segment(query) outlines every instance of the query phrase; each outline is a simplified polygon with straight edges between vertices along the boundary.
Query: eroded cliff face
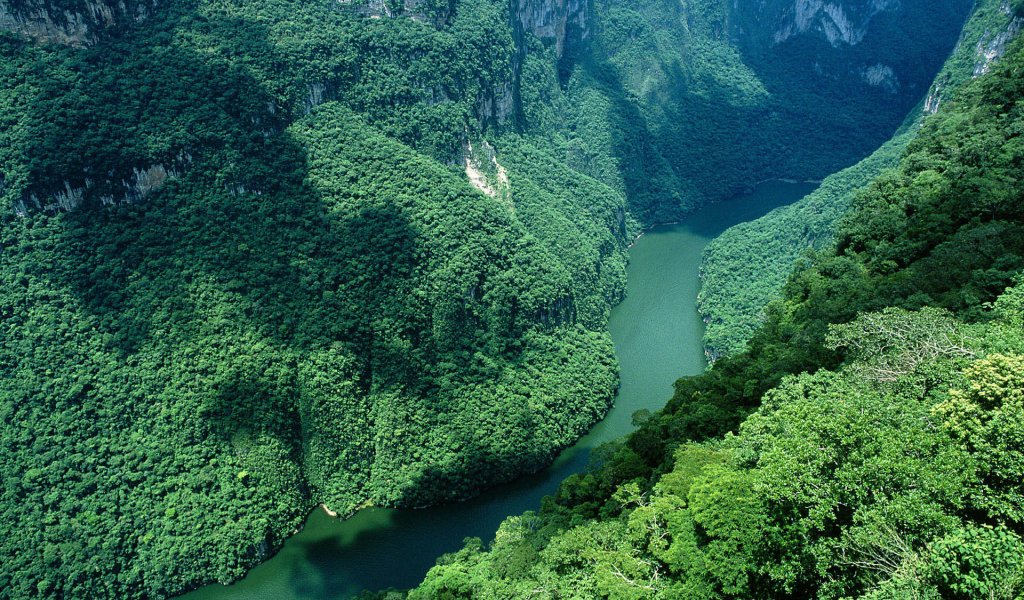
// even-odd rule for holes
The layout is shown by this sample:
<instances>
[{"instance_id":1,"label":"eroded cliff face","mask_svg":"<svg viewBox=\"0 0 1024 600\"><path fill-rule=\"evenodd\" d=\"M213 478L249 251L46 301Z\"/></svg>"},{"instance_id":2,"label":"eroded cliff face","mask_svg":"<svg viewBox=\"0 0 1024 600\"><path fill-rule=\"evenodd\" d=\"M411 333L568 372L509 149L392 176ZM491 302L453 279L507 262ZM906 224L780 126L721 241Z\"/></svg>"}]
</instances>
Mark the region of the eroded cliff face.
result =
<instances>
[{"instance_id":1,"label":"eroded cliff face","mask_svg":"<svg viewBox=\"0 0 1024 600\"><path fill-rule=\"evenodd\" d=\"M512 5L514 24L542 40L549 40L553 42L558 58L581 51L589 40L591 33L589 25L589 3L585 0L513 0Z\"/></svg>"},{"instance_id":2,"label":"eroded cliff face","mask_svg":"<svg viewBox=\"0 0 1024 600\"><path fill-rule=\"evenodd\" d=\"M145 21L157 5L158 0L64 0L0 0L0 30L10 31L41 43L52 43L70 46L84 46L96 43L100 32L128 23Z\"/></svg>"},{"instance_id":3,"label":"eroded cliff face","mask_svg":"<svg viewBox=\"0 0 1024 600\"><path fill-rule=\"evenodd\" d=\"M771 43L777 45L797 35L811 35L823 37L834 47L859 44L864 38L873 18L880 13L896 11L900 8L900 0L834 0L827 2L823 0L735 0L736 10L753 13L756 20L769 28Z\"/></svg>"},{"instance_id":4,"label":"eroded cliff face","mask_svg":"<svg viewBox=\"0 0 1024 600\"><path fill-rule=\"evenodd\" d=\"M161 187L168 181L180 177L192 161L192 156L183 151L174 161L168 164L158 163L140 167L131 167L131 173L120 178L120 185L108 178L102 182L107 193L101 193L96 196L102 206L116 206L135 202ZM64 179L57 188L28 193L27 197L15 200L13 204L14 214L19 217L25 217L35 211L45 211L51 214L70 211L79 207L96 186L96 181L89 177ZM226 188L236 194L247 190L240 184L227 184ZM2 193L2 180L0 180L0 193Z\"/></svg>"},{"instance_id":5,"label":"eroded cliff face","mask_svg":"<svg viewBox=\"0 0 1024 600\"><path fill-rule=\"evenodd\" d=\"M1008 42L1016 37L1024 27L1024 18L1012 14L1012 10L1009 2L1004 0L1000 7L999 12L1011 19L1005 27L994 30L986 29L976 44L975 49L975 68L972 76L977 77L986 73L990 70L991 64L1004 56Z\"/></svg>"},{"instance_id":6,"label":"eroded cliff face","mask_svg":"<svg viewBox=\"0 0 1024 600\"><path fill-rule=\"evenodd\" d=\"M589 2L585 0L513 0L510 4L510 22L515 44L515 52L511 80L497 82L478 98L476 114L480 129L484 129L489 121L503 126L521 117L520 76L522 66L528 52L527 35L531 35L554 47L561 71L567 72L571 66L587 49L592 33L590 21Z\"/></svg>"},{"instance_id":7,"label":"eroded cliff face","mask_svg":"<svg viewBox=\"0 0 1024 600\"><path fill-rule=\"evenodd\" d=\"M531 34L544 42L552 44L560 61L570 64L585 51L591 36L589 4L588 0L512 0L509 5L509 17L516 44L516 56L511 80L497 81L477 98L476 115L479 128L483 129L491 122L504 126L516 114L520 104L518 95L519 71L527 53L526 34ZM370 18L385 18L406 17L422 22L432 23L438 27L444 27L450 16L445 10L429 14L424 9L425 0L402 0L398 10L384 0L336 0L342 10ZM317 106L323 93L318 96L312 92L307 108ZM431 97L424 100L431 103L438 101Z\"/></svg>"},{"instance_id":8,"label":"eroded cliff face","mask_svg":"<svg viewBox=\"0 0 1024 600\"><path fill-rule=\"evenodd\" d=\"M778 57L795 53L807 57L807 68L826 78L842 81L854 76L865 86L893 95L903 93L920 94L932 75L926 63L931 60L941 64L942 54L935 54L938 39L966 18L972 4L971 0L950 0L935 6L928 0L732 0L732 37L750 54ZM922 26L930 23L938 24L925 35ZM999 52L1000 40L993 39L993 53Z\"/></svg>"},{"instance_id":9,"label":"eroded cliff face","mask_svg":"<svg viewBox=\"0 0 1024 600\"><path fill-rule=\"evenodd\" d=\"M444 26L450 17L450 11L446 9L427 10L426 0L403 0L399 3L392 3L391 7L386 0L335 0L339 8L343 11L372 18L391 18L403 16L422 23L430 23L439 27Z\"/></svg>"},{"instance_id":10,"label":"eroded cliff face","mask_svg":"<svg viewBox=\"0 0 1024 600\"><path fill-rule=\"evenodd\" d=\"M956 64L956 68L949 65L938 75L930 88L924 104L924 111L928 114L935 114L943 102L949 99L953 91L957 86L953 84L957 78L957 74L971 67L970 78L976 78L988 72L993 64L1003 56L1009 43L1024 30L1024 17L1015 12L1008 0L1002 0L998 10L978 19L984 18L984 27L965 28L952 54L951 63Z\"/></svg>"}]
</instances>

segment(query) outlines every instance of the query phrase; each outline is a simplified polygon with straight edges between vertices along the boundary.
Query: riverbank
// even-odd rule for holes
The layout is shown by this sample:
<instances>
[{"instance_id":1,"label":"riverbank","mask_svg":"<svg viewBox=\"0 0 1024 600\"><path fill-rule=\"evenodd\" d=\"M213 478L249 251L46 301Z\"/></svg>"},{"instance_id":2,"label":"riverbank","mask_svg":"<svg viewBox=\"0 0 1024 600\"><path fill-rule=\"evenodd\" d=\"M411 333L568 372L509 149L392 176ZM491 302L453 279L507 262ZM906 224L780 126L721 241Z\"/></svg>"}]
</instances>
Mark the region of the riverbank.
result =
<instances>
[{"instance_id":1,"label":"riverbank","mask_svg":"<svg viewBox=\"0 0 1024 600\"><path fill-rule=\"evenodd\" d=\"M463 502L418 509L388 509L369 506L345 521L314 509L301 532L286 541L278 555L252 569L244 579L231 586L210 585L182 597L186 600L311 600L352 598L364 589L409 588L417 585L442 554L460 550L467 536L490 540L505 517L537 509L543 497L554 493L563 479L586 468L590 451L633 430L631 414L640 409L659 411L670 396L677 377L700 374L706 367L702 343L704 323L694 307L701 283L696 276L704 247L709 241L734 224L760 216L799 197L787 184L760 186L753 195L741 195L730 201L709 204L677 223L649 227L631 243L627 297L613 309L608 325L620 366L620 389L608 414L577 443L561 452L550 467L488 490Z\"/></svg>"},{"instance_id":2,"label":"riverbank","mask_svg":"<svg viewBox=\"0 0 1024 600\"><path fill-rule=\"evenodd\" d=\"M646 233L655 228L659 227L677 225L686 221L689 216L707 207L723 203L732 201L744 195L749 195L754 193L757 188L765 184L776 182L791 185L799 185L810 184L819 185L824 181L811 179L802 180L789 178L769 178L757 182L747 189L728 198L711 201L699 208L687 214L688 215L679 220L668 222L657 222L646 227L634 237L632 242L627 245L627 250L631 249L636 242Z\"/></svg>"}]
</instances>

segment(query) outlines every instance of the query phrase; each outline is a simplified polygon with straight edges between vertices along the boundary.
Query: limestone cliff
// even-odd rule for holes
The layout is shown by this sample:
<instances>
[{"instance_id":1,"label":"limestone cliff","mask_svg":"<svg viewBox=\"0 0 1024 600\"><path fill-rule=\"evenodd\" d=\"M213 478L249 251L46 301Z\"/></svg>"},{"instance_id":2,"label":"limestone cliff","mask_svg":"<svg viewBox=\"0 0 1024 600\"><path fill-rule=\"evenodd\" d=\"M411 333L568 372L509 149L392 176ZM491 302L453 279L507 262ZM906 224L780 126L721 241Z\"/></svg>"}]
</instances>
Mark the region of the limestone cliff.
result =
<instances>
[{"instance_id":1,"label":"limestone cliff","mask_svg":"<svg viewBox=\"0 0 1024 600\"><path fill-rule=\"evenodd\" d=\"M0 30L10 31L41 43L53 43L71 46L82 46L94 44L100 32L123 24L145 21L157 5L157 0L0 0Z\"/></svg>"},{"instance_id":2,"label":"limestone cliff","mask_svg":"<svg viewBox=\"0 0 1024 600\"><path fill-rule=\"evenodd\" d=\"M825 38L833 47L858 44L864 39L873 18L880 13L896 11L901 7L900 0L833 0L829 2L822 0L736 0L736 8L742 12L752 13L756 21L769 28L771 43L777 45L797 35L812 35Z\"/></svg>"},{"instance_id":3,"label":"limestone cliff","mask_svg":"<svg viewBox=\"0 0 1024 600\"><path fill-rule=\"evenodd\" d=\"M490 118L504 124L511 116L521 123L520 72L528 50L527 33L554 46L561 71L567 72L569 68L585 51L588 46L592 33L590 18L590 3L586 0L513 0L510 4L510 17L516 49L511 81L498 85L489 96L481 98L478 116L482 124Z\"/></svg>"},{"instance_id":4,"label":"limestone cliff","mask_svg":"<svg viewBox=\"0 0 1024 600\"><path fill-rule=\"evenodd\" d=\"M968 78L975 78L989 71L993 63L1001 58L1005 52L1008 43L1019 35L1024 27L1024 16L1015 11L1008 0L1002 0L995 11L993 7L983 14L976 14L972 21L973 26L965 27L948 63L936 77L925 100L924 109L927 114L935 114L942 103L950 98L954 90Z\"/></svg>"},{"instance_id":5,"label":"limestone cliff","mask_svg":"<svg viewBox=\"0 0 1024 600\"><path fill-rule=\"evenodd\" d=\"M914 24L924 22L935 23L939 30L942 23L962 23L971 7L971 0L950 0L937 5L927 0L732 0L732 35L750 55L784 55L796 52L808 58L807 68L833 80L848 80L852 74L863 85L894 95L903 92L919 95L935 73L929 65L944 58L922 50L938 38L923 33Z\"/></svg>"},{"instance_id":6,"label":"limestone cliff","mask_svg":"<svg viewBox=\"0 0 1024 600\"><path fill-rule=\"evenodd\" d=\"M986 29L976 45L975 50L975 68L973 72L974 77L982 75L989 71L991 64L1003 56L1008 42L1016 37L1021 31L1024 24L1024 18L1011 14L1010 3L1005 1L1001 4L999 12L1010 17L1009 23L995 30Z\"/></svg>"},{"instance_id":7,"label":"limestone cliff","mask_svg":"<svg viewBox=\"0 0 1024 600\"><path fill-rule=\"evenodd\" d=\"M512 7L515 25L543 40L553 41L559 59L567 54L578 53L585 45L590 38L589 15L589 3L585 0L513 0Z\"/></svg>"},{"instance_id":8,"label":"limestone cliff","mask_svg":"<svg viewBox=\"0 0 1024 600\"><path fill-rule=\"evenodd\" d=\"M496 81L477 98L476 117L481 130L490 122L504 126L519 109L518 89L519 81L519 70L527 52L526 34L530 34L541 40L554 46L558 59L570 64L585 51L591 36L589 2L585 0L513 0L509 5L509 16L516 43L516 57L511 80ZM400 3L389 3L384 0L337 0L342 10L372 18L385 18L406 17L423 22L432 22L435 26L444 27L450 15L444 11L429 14L423 10L424 0L404 0ZM319 102L312 93L308 105L315 106ZM433 97L424 99L428 102L436 101Z\"/></svg>"},{"instance_id":9,"label":"limestone cliff","mask_svg":"<svg viewBox=\"0 0 1024 600\"><path fill-rule=\"evenodd\" d=\"M881 173L898 165L903 151L914 137L923 118L938 111L941 104L952 98L957 89L988 70L1005 52L1007 44L1021 32L1024 18L1008 0L978 0L954 47L935 77L923 102L923 111L910 112L904 127L887 143L856 165L827 177L820 188L806 197L765 217L730 228L708 246L702 258L702 286L698 307L708 325L704 338L708 360L740 352L763 320L763 309L781 290L797 261L808 247L821 248L831 245L835 225L859 192ZM884 85L890 72L877 65L862 71L861 76ZM903 0L905 9L916 0Z\"/></svg>"}]
</instances>

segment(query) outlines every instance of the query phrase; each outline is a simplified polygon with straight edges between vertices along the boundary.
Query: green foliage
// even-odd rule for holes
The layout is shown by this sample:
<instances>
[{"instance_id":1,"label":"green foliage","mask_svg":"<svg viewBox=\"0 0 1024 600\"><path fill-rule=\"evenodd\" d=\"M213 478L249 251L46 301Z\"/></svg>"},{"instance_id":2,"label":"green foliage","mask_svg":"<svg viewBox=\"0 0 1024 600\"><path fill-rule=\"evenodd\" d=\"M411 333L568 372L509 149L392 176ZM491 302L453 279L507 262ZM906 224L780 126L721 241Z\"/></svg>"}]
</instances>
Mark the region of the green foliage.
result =
<instances>
[{"instance_id":1,"label":"green foliage","mask_svg":"<svg viewBox=\"0 0 1024 600\"><path fill-rule=\"evenodd\" d=\"M701 276L702 280L698 308L707 324L704 337L705 351L714 360L741 352L762 323L764 306L780 292L795 263L807 250L827 248L832 242L835 223L844 214L856 193L886 169L896 165L900 154L915 134L914 127L905 124L896 135L868 157L854 165L825 178L817 190L792 205L775 209L764 217L730 228L709 243L702 255Z\"/></svg>"},{"instance_id":2,"label":"green foliage","mask_svg":"<svg viewBox=\"0 0 1024 600\"><path fill-rule=\"evenodd\" d=\"M776 550L786 558L770 562L770 576L786 587L812 585L822 598L853 591L862 577L872 571L881 572L910 558L909 550L956 525L955 511L972 482L966 454L948 439L934 421L927 418L930 400L912 391L878 393L858 386L840 375L824 372L789 380L766 396L764 408L745 422L739 441L753 455L762 477L762 492L772 511L777 530L784 532L789 543Z\"/></svg>"},{"instance_id":3,"label":"green foliage","mask_svg":"<svg viewBox=\"0 0 1024 600\"><path fill-rule=\"evenodd\" d=\"M740 353L760 325L764 307L779 294L793 267L807 249L821 250L831 246L838 221L846 212L856 195L881 173L897 165L925 116L953 98L955 92L977 74L985 60L978 49L986 47L1011 26L1014 13L1002 9L1004 3L993 1L979 2L965 25L955 52L946 61L930 90L925 111L913 110L894 137L857 164L825 178L818 190L791 206L780 208L760 219L732 227L713 241L705 250L702 265L702 289L698 305L708 324L704 340L709 355L715 358Z\"/></svg>"},{"instance_id":4,"label":"green foliage","mask_svg":"<svg viewBox=\"0 0 1024 600\"><path fill-rule=\"evenodd\" d=\"M989 511L990 516L1015 522L1024 521L1024 489L1018 477L1024 466L1024 441L1021 434L1024 423L1024 361L1020 356L993 354L970 364L965 373L965 388L951 389L948 400L935 407L935 413L942 418L944 427L976 457L978 470L984 483L977 503Z\"/></svg>"},{"instance_id":5,"label":"green foliage","mask_svg":"<svg viewBox=\"0 0 1024 600\"><path fill-rule=\"evenodd\" d=\"M826 345L831 350L846 348L849 357L856 362L848 370L870 381L881 383L890 383L917 372L919 367L941 357L953 358L975 356L972 346L977 345L963 331L961 324L942 310L926 307L921 310L912 312L894 308L888 308L879 313L865 313L850 323L830 325Z\"/></svg>"},{"instance_id":6,"label":"green foliage","mask_svg":"<svg viewBox=\"0 0 1024 600\"><path fill-rule=\"evenodd\" d=\"M940 597L953 599L968 598L983 598L1017 599L1024 590L1024 545L1019 535L1002 527L998 528L969 526L937 541L929 547L928 558L930 580L935 584Z\"/></svg>"},{"instance_id":7,"label":"green foliage","mask_svg":"<svg viewBox=\"0 0 1024 600\"><path fill-rule=\"evenodd\" d=\"M988 465L994 456L1006 458L1001 475L1017 478L997 489L1001 498L1012 498L1024 469L1014 457L1010 429L993 438L1008 439L1008 452L988 452L980 445L969 445L940 418L963 385L1011 397L996 404L1011 411L1019 388L1017 362L1003 370L1007 359L997 354L960 368L963 357L927 353L914 372L903 373L880 387L878 382L850 375L864 368L854 359L840 371L790 377L769 392L759 410L744 422L738 433L715 442L679 446L660 475L638 477L586 496L568 490L580 486L581 479L567 479L556 497L546 501L541 514L508 521L488 553L475 552L465 585L471 598L520 597L495 578L493 565L509 559L509 547L530 547L532 558L518 569L516 590L543 590L549 594L627 598L898 598L979 597L1016 598L1021 584L1020 520L1015 514L991 509L996 492ZM602 461L587 478L615 477L635 435ZM455 566L442 561L412 597L435 598L432 588ZM893 359L909 349L925 349L931 342L925 338L878 352ZM916 385L916 374L925 371L935 376L927 386ZM997 326L985 326L981 333L999 335ZM605 504L596 514L591 507L595 502Z\"/></svg>"},{"instance_id":8,"label":"green foliage","mask_svg":"<svg viewBox=\"0 0 1024 600\"><path fill-rule=\"evenodd\" d=\"M956 6L937 8L942 18L926 19L905 63L920 66L897 95L863 86L857 74L825 79L804 63L824 48L757 54L726 36L735 9L722 2L597 2L593 46L565 49L517 30L509 3L483 0L372 3L191 0L153 6L96 34L96 45L69 49L0 33L0 465L0 515L9 529L0 541L0 595L7 597L167 597L208 581L231 582L275 550L317 502L346 514L368 503L409 506L458 499L542 466L604 414L616 386L616 364L604 320L625 291L626 245L646 224L669 219L770 176L819 177L863 155L892 131L955 34ZM657 475L672 471L679 443L732 430L766 388L828 353L813 345L784 360L741 359L716 371L723 393L706 394L683 382L669 412L645 420L639 434L605 451L605 464L567 482L541 514L509 522L488 554L477 540L444 561L421 595L452 598L478 595L482 578L501 580L494 597L532 596L538 585L566 596L633 598L671 591L677 553L703 594L732 595L760 588L749 570L766 517L755 471L726 452L691 448L679 464L687 493L665 490L651 513L649 490ZM63 25L76 13L101 14L95 2L45 2ZM473 190L460 167L478 162L493 195ZM685 541L673 547L660 537L671 525ZM662 513L681 501L687 508L679 523ZM632 493L625 508L611 497L625 484ZM789 316L776 329L800 329L800 317ZM17 1L12 11L36 10L36 4Z\"/></svg>"},{"instance_id":9,"label":"green foliage","mask_svg":"<svg viewBox=\"0 0 1024 600\"><path fill-rule=\"evenodd\" d=\"M603 320L623 292L626 236L622 195L558 164L523 140L509 144L510 205L473 190L446 162L456 152L478 93L508 73L511 47L503 4L465 2L444 29L406 19L366 19L316 4L301 5L204 2L174 6L87 49L29 45L8 35L0 45L0 171L2 204L0 396L3 478L0 511L12 528L0 544L0 595L7 597L166 597L207 581L233 581L279 546L317 502L347 514L365 503L415 505L461 498L545 465L605 412L616 386L616 364ZM428 88L451 100L430 104L418 101Z\"/></svg>"},{"instance_id":10,"label":"green foliage","mask_svg":"<svg viewBox=\"0 0 1024 600\"><path fill-rule=\"evenodd\" d=\"M538 552L517 574L516 588L496 578L489 566L508 558L509 544L473 554L467 589L471 598L579 597L724 599L729 598L909 599L1021 597L1023 555L1020 503L1024 466L1020 451L1022 373L1020 311L1021 262L1015 233L1024 220L1018 195L1020 76L1024 57L1018 44L990 74L967 86L921 129L898 168L881 176L861 193L838 231L836 247L813 255L792 276L744 353L718 361L709 372L677 382L675 396L658 415L638 415L638 431L598 451L588 472L567 478L525 530L517 525L516 544ZM423 600L454 565L442 562L412 594Z\"/></svg>"},{"instance_id":11,"label":"green foliage","mask_svg":"<svg viewBox=\"0 0 1024 600\"><path fill-rule=\"evenodd\" d=\"M953 45L967 7L966 3L903 2L898 17L873 21L873 36L863 44L836 52L824 40L776 45L764 38L747 44L747 38L774 35L775 23L747 22L758 9L715 0L689 0L685 2L637 1L595 3L592 8L595 22L590 50L567 65L570 48L559 58L554 49L532 40L520 75L525 131L545 141L574 168L625 194L631 214L644 224L675 220L701 203L725 199L772 176L817 180L865 156L894 133ZM895 93L865 84L857 70L880 60L898 69L902 85Z\"/></svg>"}]
</instances>

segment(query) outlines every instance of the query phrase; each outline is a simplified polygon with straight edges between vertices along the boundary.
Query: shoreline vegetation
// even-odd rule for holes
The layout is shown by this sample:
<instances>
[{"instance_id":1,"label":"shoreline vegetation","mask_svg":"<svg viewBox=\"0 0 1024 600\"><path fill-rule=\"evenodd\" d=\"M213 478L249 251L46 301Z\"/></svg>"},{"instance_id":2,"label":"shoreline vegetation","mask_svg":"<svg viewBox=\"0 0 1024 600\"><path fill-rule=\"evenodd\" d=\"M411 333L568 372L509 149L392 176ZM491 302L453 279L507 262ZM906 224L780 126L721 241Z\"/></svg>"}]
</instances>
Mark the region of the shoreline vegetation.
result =
<instances>
[{"instance_id":1,"label":"shoreline vegetation","mask_svg":"<svg viewBox=\"0 0 1024 600\"><path fill-rule=\"evenodd\" d=\"M835 228L858 194L883 172L898 165L906 148L926 119L941 103L950 101L959 87L990 68L1001 56L1020 28L1020 4L995 0L977 2L962 30L959 42L949 55L920 103L912 109L891 139L859 162L827 177L817 191L789 208L727 231L712 243L706 252L701 266L705 280L701 301L702 313L709 319L704 342L710 356L735 354L741 351L763 321L762 309L780 294L791 271L808 250L821 251L831 246Z\"/></svg>"},{"instance_id":2,"label":"shoreline vegetation","mask_svg":"<svg viewBox=\"0 0 1024 600\"><path fill-rule=\"evenodd\" d=\"M350 529L343 526L326 525L325 521L338 521L325 513L321 516L314 511L311 518L318 519L310 525L314 529L301 540L297 540L292 546L299 547L314 540L323 541L325 536L337 536L345 540L339 556L359 555L360 567L374 563L388 555L380 556L379 547L392 548L405 542L416 548L430 545L437 538L429 533L435 526L428 523L432 518L407 512L403 515L383 513L365 517ZM678 345L669 341L669 348L660 349L650 346L652 332L638 336L636 331L630 340L621 340L626 344L623 349L616 345L616 352L622 362L623 377L630 377L634 385L623 391L625 395L616 395L615 406L619 407L618 415L611 414L606 417L608 423L600 425L604 433L601 440L592 439L588 431L588 441L585 447L564 451L574 456L559 456L558 467L547 467L539 481L547 482L539 485L546 487L582 470L587 461L588 449L593 449L599 444L610 441L631 429L629 413L638 409L637 402L653 411L660 407L657 403L645 404L657 397L638 392L636 384L636 368L650 368L637 366L628 356L634 355L639 349L631 345L639 343L646 351L679 353ZM448 551L458 548L465 536L490 535L505 516L539 505L541 498L533 483L526 482L524 486L512 481L509 488L492 489L484 492L488 498L463 509L456 503L447 503L448 507L434 512L435 516L461 532L437 540L437 544ZM692 278L692 269L706 240L703 236L696 238L683 231L662 234L678 240L679 247L673 252L674 244L666 246L664 242L653 243L665 255L660 259L651 257L650 250L644 253L647 263L635 265L641 272L654 268L664 274L656 279L669 278L673 280ZM382 532L377 544L355 541L349 536L352 531L364 532L370 537L374 522L382 520L401 522L408 531L404 534L399 531ZM732 208L705 206L687 218L702 223L701 228L735 214ZM619 324L630 321L627 314L642 315L638 307L645 305L644 285L659 286L641 273L638 277L631 307L624 313L619 315ZM699 354L699 331L694 331L692 335L685 336L693 343L687 344L689 358L682 363L685 371L701 372L704 362L695 359ZM329 552L306 558L297 563L293 552L277 566L287 572L307 562L314 562L324 568L334 560ZM280 578L264 570L255 580L247 582L245 589L252 593L262 590L276 589ZM678 372L679 364L672 366L665 365L664 372L652 373L643 376L643 380L658 379L658 392L669 388ZM758 204L740 194L735 200L741 215ZM421 555L409 558L421 562L424 575L441 551L433 556ZM487 521L487 526L459 524L459 514ZM670 266L680 253L690 257L686 262L687 267L681 268ZM684 318L688 325L665 323L660 326L668 328L683 327L690 331L689 319ZM710 218L699 216L705 209L719 216ZM779 191L790 201L797 198L792 192ZM337 569L347 569L344 559L338 558ZM217 591L211 591L209 596L203 596L208 600L217 599ZM608 427L617 430L617 434L608 435ZM660 305L656 300L650 309L657 310ZM781 200L773 199L771 205L776 205ZM377 582L380 577L375 575L370 578ZM544 493L553 493L553 489L547 488ZM400 587L413 585L404 582ZM759 191L758 199L765 192ZM623 357L621 352L626 352L627 358ZM649 389L653 386L640 384ZM372 585L365 588L375 589ZM649 321L650 315L644 318ZM626 373L627 368L632 375Z\"/></svg>"},{"instance_id":3,"label":"shoreline vegetation","mask_svg":"<svg viewBox=\"0 0 1024 600\"><path fill-rule=\"evenodd\" d=\"M680 379L664 410L639 418L637 430L609 449L586 471L568 478L538 510L507 518L491 545L469 539L462 550L445 556L407 599L529 597L538 588L551 597L601 597L655 600L683 597L711 600L746 597L882 600L917 598L968 600L984 597L1017 598L1024 590L1024 258L1024 148L1020 141L1024 126L1024 42L1018 39L989 72L965 85L917 130L899 165L885 171L858 195L836 232L835 242L792 273L745 352L719 359L708 373Z\"/></svg>"},{"instance_id":4,"label":"shoreline vegetation","mask_svg":"<svg viewBox=\"0 0 1024 600\"><path fill-rule=\"evenodd\" d=\"M839 51L814 27L779 46L751 4L701 0L604 0L559 3L550 11L498 0L399 2L152 2L96 0L15 0L0 33L0 324L1 519L11 527L0 543L0 598L166 598L206 582L234 582L281 545L318 504L345 515L369 501L378 506L424 506L474 496L486 488L540 469L589 430L615 400L617 361L605 323L624 292L629 242L650 223L678 221L688 210L774 174L819 179L889 139L955 42L969 1L902 0L871 20L868 37ZM496 199L477 192L458 167L468 161L509 180ZM901 83L892 89L866 84L859 67L882 55ZM86 41L66 35L99 15L105 20Z\"/></svg>"},{"instance_id":5,"label":"shoreline vegetation","mask_svg":"<svg viewBox=\"0 0 1024 600\"><path fill-rule=\"evenodd\" d=\"M820 184L824 180L818 179L804 179L804 180L788 178L769 178L758 181L745 190L727 198L713 200L702 206L706 206L710 204L716 204L729 201L740 195L747 195L753 192L757 186L774 181L793 184L797 183ZM661 222L657 222L645 227L640 233L636 234L632 241L626 246L627 250L631 248L636 241L646 233L658 227L666 226L677 225L685 221L687 216L693 213L688 213L681 218L673 221ZM699 273L697 277L702 277Z\"/></svg>"}]
</instances>

